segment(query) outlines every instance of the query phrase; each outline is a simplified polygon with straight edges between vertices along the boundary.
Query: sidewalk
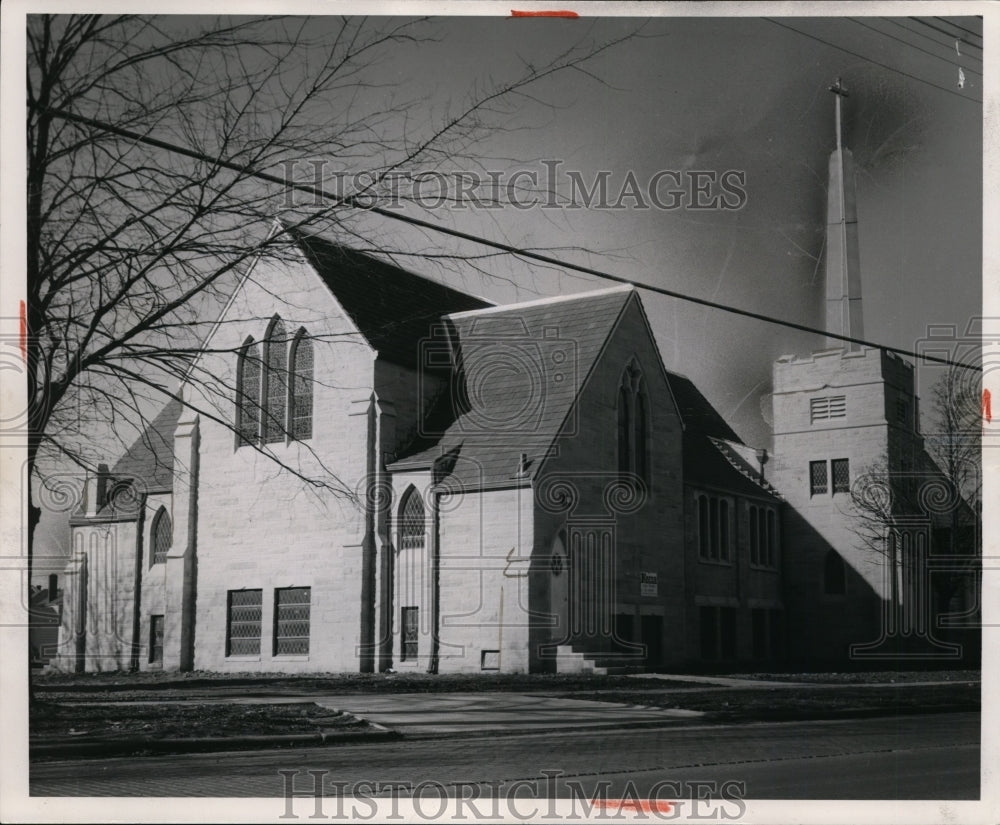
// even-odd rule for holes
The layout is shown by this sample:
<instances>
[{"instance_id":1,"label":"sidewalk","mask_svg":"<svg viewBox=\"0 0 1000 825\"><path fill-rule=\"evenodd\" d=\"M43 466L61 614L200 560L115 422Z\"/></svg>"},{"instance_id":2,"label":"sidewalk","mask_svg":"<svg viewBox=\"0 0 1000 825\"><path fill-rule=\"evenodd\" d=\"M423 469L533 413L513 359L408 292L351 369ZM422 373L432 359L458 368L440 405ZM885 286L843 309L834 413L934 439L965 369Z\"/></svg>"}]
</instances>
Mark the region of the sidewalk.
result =
<instances>
[{"instance_id":1,"label":"sidewalk","mask_svg":"<svg viewBox=\"0 0 1000 825\"><path fill-rule=\"evenodd\" d=\"M327 746L392 740L573 731L672 728L701 724L830 719L978 709L980 680L968 678L943 681L819 682L791 682L723 676L644 674L640 678L663 684L662 688L636 682L634 687L604 687L599 679L589 688L575 692L546 689L515 691L366 692L330 693L319 688L306 692L247 695L246 689L220 682L215 689L157 699L87 700L86 696L56 699L62 707L108 705L121 707L123 721L143 714L126 712L128 707L156 706L313 704L337 713L344 713L364 723L349 730L320 730L287 734L257 735L245 726L234 735L173 738L91 736L75 740L63 735L33 739L30 749L32 759L64 759L171 753Z\"/></svg>"},{"instance_id":2,"label":"sidewalk","mask_svg":"<svg viewBox=\"0 0 1000 825\"><path fill-rule=\"evenodd\" d=\"M687 723L705 716L702 712L506 692L479 692L475 693L405 694L345 694L310 697L310 703L366 721L366 730L346 732L326 730L309 733L281 735L152 739L137 737L111 739L93 736L85 741L36 742L29 747L32 758L79 758L121 755L138 752L193 752L332 745L390 740L402 737L421 738L490 733L494 735L552 731L645 728ZM197 699L196 704L288 704L302 702L302 697L222 697ZM175 699L171 700L129 700L112 703L123 708L147 705L191 705L191 700ZM107 705L111 702L64 702L68 705Z\"/></svg>"}]
</instances>

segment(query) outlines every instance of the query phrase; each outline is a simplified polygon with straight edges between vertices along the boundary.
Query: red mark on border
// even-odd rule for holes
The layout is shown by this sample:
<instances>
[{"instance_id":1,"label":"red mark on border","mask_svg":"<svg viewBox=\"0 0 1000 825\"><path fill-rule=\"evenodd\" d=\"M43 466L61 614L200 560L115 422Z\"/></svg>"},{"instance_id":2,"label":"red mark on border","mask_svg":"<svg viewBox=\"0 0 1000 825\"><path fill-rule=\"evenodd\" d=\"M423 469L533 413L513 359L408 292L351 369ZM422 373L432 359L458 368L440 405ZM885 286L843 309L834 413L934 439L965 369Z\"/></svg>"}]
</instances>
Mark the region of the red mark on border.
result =
<instances>
[{"instance_id":1,"label":"red mark on border","mask_svg":"<svg viewBox=\"0 0 1000 825\"><path fill-rule=\"evenodd\" d=\"M982 394L982 415L987 424L991 422L991 394L989 390L984 388Z\"/></svg>"},{"instance_id":2,"label":"red mark on border","mask_svg":"<svg viewBox=\"0 0 1000 825\"><path fill-rule=\"evenodd\" d=\"M27 360L27 332L26 305L24 300L21 300L19 311L19 343L22 359L26 364Z\"/></svg>"},{"instance_id":3,"label":"red mark on border","mask_svg":"<svg viewBox=\"0 0 1000 825\"><path fill-rule=\"evenodd\" d=\"M575 19L580 16L577 12L569 10L555 10L527 11L511 10L510 15L513 18L540 17L562 18Z\"/></svg>"},{"instance_id":4,"label":"red mark on border","mask_svg":"<svg viewBox=\"0 0 1000 825\"><path fill-rule=\"evenodd\" d=\"M669 813L673 810L674 803L669 801L653 800L621 799L593 799L593 803L598 807L605 809L616 808L620 814L624 810L632 810L644 812Z\"/></svg>"}]
</instances>

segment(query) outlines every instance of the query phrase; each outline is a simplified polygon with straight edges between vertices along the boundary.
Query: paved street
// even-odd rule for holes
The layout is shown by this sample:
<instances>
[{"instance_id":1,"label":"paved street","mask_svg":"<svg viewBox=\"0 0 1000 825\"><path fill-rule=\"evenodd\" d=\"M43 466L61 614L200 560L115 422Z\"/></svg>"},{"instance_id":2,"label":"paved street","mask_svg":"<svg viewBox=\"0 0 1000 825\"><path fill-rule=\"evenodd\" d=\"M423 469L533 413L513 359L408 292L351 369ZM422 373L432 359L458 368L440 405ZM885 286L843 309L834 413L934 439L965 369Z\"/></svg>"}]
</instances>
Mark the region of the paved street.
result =
<instances>
[{"instance_id":1,"label":"paved street","mask_svg":"<svg viewBox=\"0 0 1000 825\"><path fill-rule=\"evenodd\" d=\"M337 794L335 783L390 782L419 791L420 783L441 783L452 793L471 786L482 792L524 779L546 797L545 772L557 772L556 792L568 797L575 782L589 799L606 780L608 797L623 794L629 781L642 795L660 781L746 782L746 798L827 799L971 799L979 796L979 714L959 713L876 719L721 726L700 725L529 733L438 738L409 738L401 741L300 750L57 762L31 767L31 794L38 796L132 796L281 797L291 776L298 794L312 796L312 779L306 770L323 771L327 796ZM302 799L303 815L311 813L312 799ZM283 810L284 802L276 800L275 816ZM518 795L528 800L532 791L523 789ZM278 771L299 773L283 777Z\"/></svg>"}]
</instances>

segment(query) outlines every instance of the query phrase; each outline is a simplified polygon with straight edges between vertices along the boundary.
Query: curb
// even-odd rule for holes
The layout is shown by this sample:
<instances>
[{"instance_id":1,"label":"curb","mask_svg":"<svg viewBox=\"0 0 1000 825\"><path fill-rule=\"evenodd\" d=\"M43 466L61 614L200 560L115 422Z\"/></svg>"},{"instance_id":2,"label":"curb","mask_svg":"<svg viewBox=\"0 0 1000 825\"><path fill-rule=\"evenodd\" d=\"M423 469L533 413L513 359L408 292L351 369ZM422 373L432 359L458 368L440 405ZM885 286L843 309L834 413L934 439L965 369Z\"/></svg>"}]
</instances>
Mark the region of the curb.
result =
<instances>
[{"instance_id":1,"label":"curb","mask_svg":"<svg viewBox=\"0 0 1000 825\"><path fill-rule=\"evenodd\" d=\"M582 732L598 732L602 730L623 730L640 729L668 731L689 728L704 728L794 723L799 722L835 722L855 719L890 718L897 716L919 716L952 713L981 712L981 707L956 705L942 708L911 708L899 714L872 708L850 708L841 710L807 711L784 715L746 714L727 717L706 710L701 716L675 717L671 719L589 724L557 728L517 729L498 729L438 732L434 731L409 731L404 735L408 742L426 740L484 738L515 736L576 734Z\"/></svg>"},{"instance_id":2,"label":"curb","mask_svg":"<svg viewBox=\"0 0 1000 825\"><path fill-rule=\"evenodd\" d=\"M371 741L390 741L401 737L400 733L369 723L371 730L343 733L332 730L322 730L315 733L260 735L224 737L178 738L150 739L135 737L124 739L92 739L88 741L55 743L29 743L29 759L52 757L68 759L79 758L128 756L138 752L171 753L192 753L235 750L272 749L288 747L314 747L361 743Z\"/></svg>"}]
</instances>

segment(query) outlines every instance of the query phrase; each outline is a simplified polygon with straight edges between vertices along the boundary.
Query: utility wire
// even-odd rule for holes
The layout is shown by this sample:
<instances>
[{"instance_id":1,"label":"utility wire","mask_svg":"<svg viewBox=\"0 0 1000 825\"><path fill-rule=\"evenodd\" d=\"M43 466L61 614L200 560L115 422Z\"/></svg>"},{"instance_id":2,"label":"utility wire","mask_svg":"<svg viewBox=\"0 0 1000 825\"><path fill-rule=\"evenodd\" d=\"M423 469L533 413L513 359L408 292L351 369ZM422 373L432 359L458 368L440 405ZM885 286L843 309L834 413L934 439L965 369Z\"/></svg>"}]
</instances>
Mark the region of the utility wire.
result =
<instances>
[{"instance_id":1,"label":"utility wire","mask_svg":"<svg viewBox=\"0 0 1000 825\"><path fill-rule=\"evenodd\" d=\"M982 34L959 25L945 18L936 15L935 19L952 26L963 32L979 38L981 41L983 38Z\"/></svg>"},{"instance_id":2,"label":"utility wire","mask_svg":"<svg viewBox=\"0 0 1000 825\"><path fill-rule=\"evenodd\" d=\"M70 112L39 106L30 102L29 107L53 117L88 126L138 142L198 160L248 176L321 197L333 203L363 210L394 220L502 251L520 258L534 261L642 289L676 299L768 323L837 340L890 352L920 360L979 371L981 367L883 344L856 337L839 334L657 286L636 282L620 276L447 227L418 218L397 213L369 204L365 196L335 196L319 186L291 182L279 176L253 169L246 165L211 156L201 152Z\"/></svg>"},{"instance_id":3,"label":"utility wire","mask_svg":"<svg viewBox=\"0 0 1000 825\"><path fill-rule=\"evenodd\" d=\"M905 40L866 24L861 20L857 18L847 18L865 28L882 36L887 37L934 58L943 61L953 67L957 66L956 57L947 57L931 52ZM969 67L964 67L966 71L983 77L981 73Z\"/></svg>"},{"instance_id":4,"label":"utility wire","mask_svg":"<svg viewBox=\"0 0 1000 825\"><path fill-rule=\"evenodd\" d=\"M936 45L949 51L954 51L954 37L947 43L943 43L940 39L908 27L896 20L891 18L877 18L892 24L912 35L927 40ZM961 59L969 59L978 61L982 64L982 57L967 53L961 55ZM962 41L964 45L976 48L980 48L968 43Z\"/></svg>"},{"instance_id":5,"label":"utility wire","mask_svg":"<svg viewBox=\"0 0 1000 825\"><path fill-rule=\"evenodd\" d=\"M945 35L946 36L953 40L957 39L961 40L962 38L957 36L953 33L925 21L919 18L913 17L912 20L917 23ZM982 49L982 47L969 43L968 45ZM976 35L978 37L982 38L980 35Z\"/></svg>"},{"instance_id":6,"label":"utility wire","mask_svg":"<svg viewBox=\"0 0 1000 825\"><path fill-rule=\"evenodd\" d=\"M841 46L837 45L811 34L802 31L772 18L761 18L779 26L838 50L846 53L872 64L901 75L939 90L956 96L967 101L982 104L982 101L977 98L965 95L948 88L940 86L924 79L917 77L892 66L880 62Z\"/></svg>"}]
</instances>

